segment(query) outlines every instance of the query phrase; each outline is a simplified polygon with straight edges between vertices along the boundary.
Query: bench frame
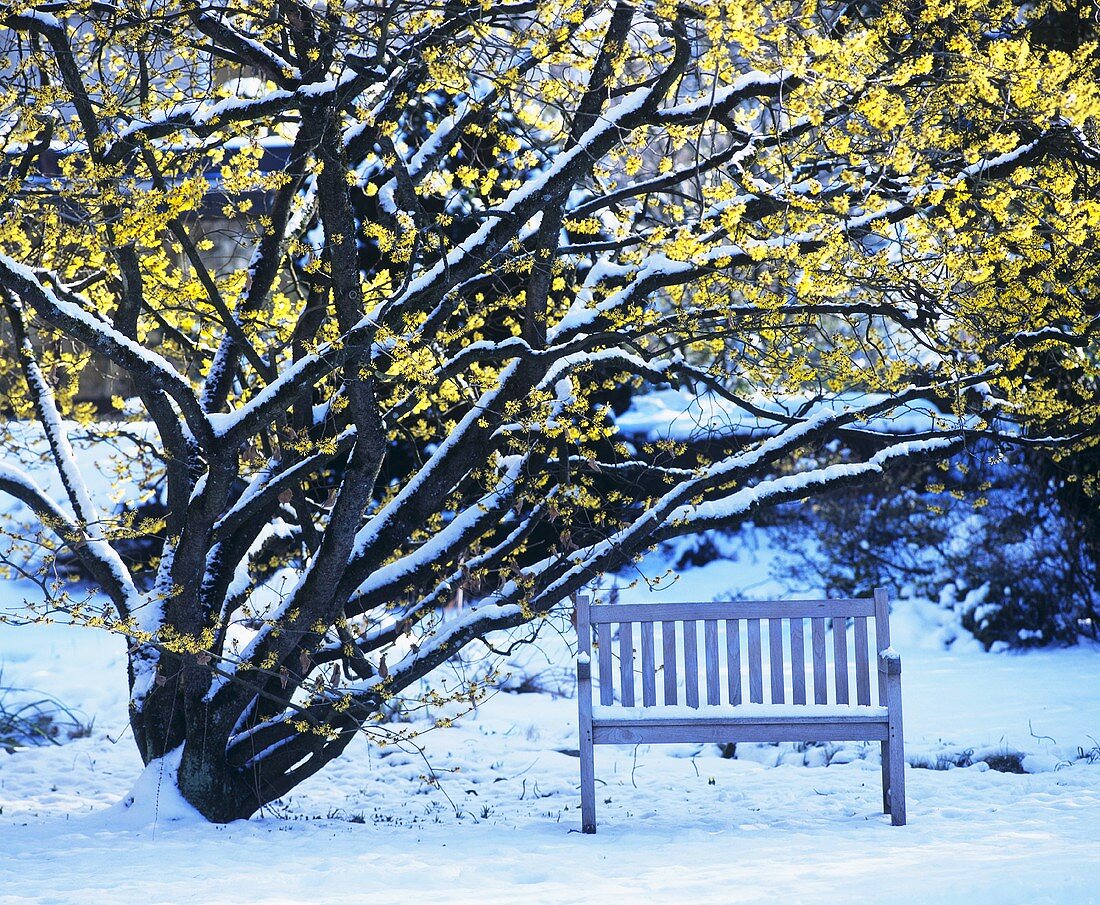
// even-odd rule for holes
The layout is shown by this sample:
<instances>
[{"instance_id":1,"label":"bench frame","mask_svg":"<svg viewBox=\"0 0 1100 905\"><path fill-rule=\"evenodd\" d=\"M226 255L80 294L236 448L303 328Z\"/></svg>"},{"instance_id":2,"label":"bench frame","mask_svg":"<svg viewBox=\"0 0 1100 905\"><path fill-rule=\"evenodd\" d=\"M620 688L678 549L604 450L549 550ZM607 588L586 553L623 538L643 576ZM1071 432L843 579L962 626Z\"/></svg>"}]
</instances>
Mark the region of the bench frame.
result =
<instances>
[{"instance_id":1,"label":"bench frame","mask_svg":"<svg viewBox=\"0 0 1100 905\"><path fill-rule=\"evenodd\" d=\"M577 664L582 832L595 833L594 745L601 744L696 742L879 740L881 744L883 808L897 827L906 823L900 656L890 647L889 598L884 589L875 589L873 597L843 600L627 604L594 606L588 596L578 596L575 609L578 644ZM782 622L789 621L793 708L805 707L805 713L778 715L753 712L750 705L742 716L735 711L742 704L739 635L742 622L747 633L749 704L763 704L763 649L760 622L767 622L772 704L785 704ZM670 715L666 707L677 702L677 663L676 626L681 626L686 706L700 708L697 622L703 620L706 704L719 706L718 623L726 622L728 707L687 717L680 708ZM642 692L644 719L624 709L623 715L614 715L614 672L612 661L612 625L619 624L619 687L621 704L630 709L635 707L633 628L635 621L641 625ZM855 640L856 706L850 706L847 631L833 632L833 704L827 704L825 619L853 621ZM867 633L868 617L874 617L879 709L871 708ZM661 623L665 705L657 705L654 628ZM807 702L804 619L811 619L813 702ZM594 715L591 659L593 630L597 638L600 708Z\"/></svg>"}]
</instances>

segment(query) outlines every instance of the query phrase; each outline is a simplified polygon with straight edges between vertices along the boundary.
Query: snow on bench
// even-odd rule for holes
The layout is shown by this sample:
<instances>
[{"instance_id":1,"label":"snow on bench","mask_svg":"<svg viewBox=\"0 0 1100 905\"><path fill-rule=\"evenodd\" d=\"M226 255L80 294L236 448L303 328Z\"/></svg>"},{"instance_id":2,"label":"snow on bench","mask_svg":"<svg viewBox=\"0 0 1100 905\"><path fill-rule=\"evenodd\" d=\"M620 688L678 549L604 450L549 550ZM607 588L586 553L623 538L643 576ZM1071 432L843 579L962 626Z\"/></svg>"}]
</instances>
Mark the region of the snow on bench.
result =
<instances>
[{"instance_id":1,"label":"snow on bench","mask_svg":"<svg viewBox=\"0 0 1100 905\"><path fill-rule=\"evenodd\" d=\"M687 742L751 742L873 740L881 742L883 806L895 825L905 824L904 767L899 655L890 647L889 604L885 590L876 589L872 598L833 600L592 605L588 597L578 597L576 608L582 826L584 833L595 833L594 745ZM868 625L874 619L878 701L872 706ZM598 703L593 703L592 664L594 641L598 668ZM809 623L812 686L807 683L806 619ZM832 657L827 657L827 620L831 621ZM703 689L700 685L700 622L702 626ZM767 658L764 654L762 622L767 624ZM765 679L770 692L770 702L764 703ZM658 672L662 694L658 703Z\"/></svg>"}]
</instances>

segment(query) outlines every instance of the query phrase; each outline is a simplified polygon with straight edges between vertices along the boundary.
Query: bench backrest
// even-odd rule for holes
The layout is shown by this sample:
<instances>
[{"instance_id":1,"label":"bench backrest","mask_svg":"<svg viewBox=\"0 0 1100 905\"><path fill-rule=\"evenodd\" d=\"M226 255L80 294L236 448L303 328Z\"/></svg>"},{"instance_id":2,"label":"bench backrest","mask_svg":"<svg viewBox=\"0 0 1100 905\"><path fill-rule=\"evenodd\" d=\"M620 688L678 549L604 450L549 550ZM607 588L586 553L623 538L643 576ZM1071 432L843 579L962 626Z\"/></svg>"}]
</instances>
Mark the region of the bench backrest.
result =
<instances>
[{"instance_id":1,"label":"bench backrest","mask_svg":"<svg viewBox=\"0 0 1100 905\"><path fill-rule=\"evenodd\" d=\"M885 676L877 669L878 653L890 646L889 605L886 591L877 588L872 598L797 601L752 601L595 605L583 596L577 602L577 628L581 655L590 655L593 629L596 637L600 705L613 705L618 687L620 704L627 707L685 704L689 706L753 703L834 704L871 705L871 674L878 676L877 705L886 707ZM831 620L832 644L826 644L826 620ZM873 621L874 645L869 644L869 625ZM681 674L685 700L678 700ZM807 684L807 661L811 667L812 684ZM764 653L764 622L767 630L767 657ZM765 684L771 692L765 702ZM618 625L617 644L612 640ZM662 693L658 695L658 672Z\"/></svg>"}]
</instances>

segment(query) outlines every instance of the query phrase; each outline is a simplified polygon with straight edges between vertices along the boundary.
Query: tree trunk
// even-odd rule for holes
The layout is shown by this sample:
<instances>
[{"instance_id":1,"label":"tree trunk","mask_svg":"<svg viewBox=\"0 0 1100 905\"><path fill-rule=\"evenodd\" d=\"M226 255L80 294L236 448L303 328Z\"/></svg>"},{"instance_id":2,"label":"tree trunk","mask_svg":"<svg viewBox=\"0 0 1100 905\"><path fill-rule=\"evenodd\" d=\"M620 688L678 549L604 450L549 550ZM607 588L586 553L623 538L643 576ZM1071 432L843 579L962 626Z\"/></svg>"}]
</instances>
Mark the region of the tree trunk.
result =
<instances>
[{"instance_id":1,"label":"tree trunk","mask_svg":"<svg viewBox=\"0 0 1100 905\"><path fill-rule=\"evenodd\" d=\"M317 731L300 731L297 724L284 720L265 721L258 729L244 724L236 698L206 700L211 674L190 655L163 654L150 690L131 705L130 722L145 766L180 751L175 779L181 797L211 822L222 823L248 818L283 795L341 754L365 722L377 714L382 699L367 697L350 707L336 701L314 705L310 710ZM147 648L130 655L131 689L135 672L149 668ZM254 702L246 710L251 717L256 713Z\"/></svg>"},{"instance_id":2,"label":"tree trunk","mask_svg":"<svg viewBox=\"0 0 1100 905\"><path fill-rule=\"evenodd\" d=\"M185 674L194 670L180 670L180 659L169 655L164 657L152 687L147 694L131 707L130 722L144 764L148 765L183 746L177 777L178 788L184 799L210 821L220 823L249 818L266 802L255 784L247 782L245 771L228 764L222 734L217 728L217 715L200 706L204 718L188 720L185 702ZM133 686L134 662L132 658L130 672Z\"/></svg>"}]
</instances>

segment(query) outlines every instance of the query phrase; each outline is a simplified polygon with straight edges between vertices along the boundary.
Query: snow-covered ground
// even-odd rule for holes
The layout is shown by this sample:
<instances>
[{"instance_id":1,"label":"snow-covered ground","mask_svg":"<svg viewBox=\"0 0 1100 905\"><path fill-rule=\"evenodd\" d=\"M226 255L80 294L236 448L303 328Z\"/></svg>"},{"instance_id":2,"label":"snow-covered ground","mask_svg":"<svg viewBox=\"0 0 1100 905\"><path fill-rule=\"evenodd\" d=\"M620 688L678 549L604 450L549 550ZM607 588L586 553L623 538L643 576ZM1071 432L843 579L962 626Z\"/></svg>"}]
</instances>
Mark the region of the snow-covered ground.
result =
<instances>
[{"instance_id":1,"label":"snow-covered ground","mask_svg":"<svg viewBox=\"0 0 1100 905\"><path fill-rule=\"evenodd\" d=\"M65 744L0 753L0 903L355 902L377 900L415 902L788 902L1100 902L1100 648L989 655L964 638L945 651L941 640L955 631L948 612L902 600L892 619L895 646L903 654L909 825L896 829L882 813L877 746L846 743L813 748L738 745L737 758L724 759L716 745L598 747L596 755L599 834L579 834L578 760L568 632L546 631L544 643L513 657L511 685L524 693L499 693L451 728L428 731L411 744L380 747L362 738L338 761L258 819L228 826L210 826L190 816L155 772L144 775L127 728L124 653L117 639L64 626L0 627L0 684L35 688L95 718L92 735ZM663 590L623 586L619 599L703 599L720 594L796 596L767 577L774 552L758 537L756 548L686 573ZM1024 774L993 771L983 759L999 753L1023 755ZM0 590L0 608L8 609L33 587L11 581ZM975 764L937 771L912 767L939 761ZM136 788L139 805L126 809L117 804ZM642 568L651 577L663 571L658 557Z\"/></svg>"}]
</instances>

